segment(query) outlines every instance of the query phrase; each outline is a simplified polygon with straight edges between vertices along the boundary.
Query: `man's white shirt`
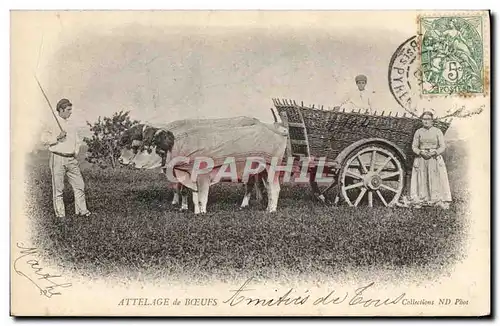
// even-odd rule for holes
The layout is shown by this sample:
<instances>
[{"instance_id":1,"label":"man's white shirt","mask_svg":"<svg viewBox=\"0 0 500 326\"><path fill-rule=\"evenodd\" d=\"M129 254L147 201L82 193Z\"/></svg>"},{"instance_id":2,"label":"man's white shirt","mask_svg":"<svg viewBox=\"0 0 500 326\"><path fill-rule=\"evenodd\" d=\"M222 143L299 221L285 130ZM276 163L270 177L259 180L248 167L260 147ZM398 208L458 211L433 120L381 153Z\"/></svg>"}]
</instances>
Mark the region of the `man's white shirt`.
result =
<instances>
[{"instance_id":1,"label":"man's white shirt","mask_svg":"<svg viewBox=\"0 0 500 326\"><path fill-rule=\"evenodd\" d=\"M340 107L347 109L367 109L371 111L373 103L372 98L374 92L366 89L362 91L357 89L348 93Z\"/></svg>"},{"instance_id":2,"label":"man's white shirt","mask_svg":"<svg viewBox=\"0 0 500 326\"><path fill-rule=\"evenodd\" d=\"M78 155L80 148L81 140L78 134L78 127L72 122L71 117L66 120L58 117L58 119L62 128L66 133L66 139L62 142L60 142L54 145L50 145L57 142L57 137L61 131L55 122L55 126L43 132L42 136L42 141L45 145L49 145L48 150L55 153L66 154L72 155L70 154Z\"/></svg>"}]
</instances>

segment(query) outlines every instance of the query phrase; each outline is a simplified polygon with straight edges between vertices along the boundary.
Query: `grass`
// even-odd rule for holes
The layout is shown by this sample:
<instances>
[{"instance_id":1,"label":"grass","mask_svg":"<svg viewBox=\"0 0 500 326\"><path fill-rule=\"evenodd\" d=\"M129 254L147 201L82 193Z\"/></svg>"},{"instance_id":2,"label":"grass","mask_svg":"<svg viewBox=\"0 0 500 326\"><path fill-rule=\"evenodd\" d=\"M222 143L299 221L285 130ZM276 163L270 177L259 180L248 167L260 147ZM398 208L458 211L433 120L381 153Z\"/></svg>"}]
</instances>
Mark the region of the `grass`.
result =
<instances>
[{"instance_id":1,"label":"grass","mask_svg":"<svg viewBox=\"0 0 500 326\"><path fill-rule=\"evenodd\" d=\"M291 276L318 275L325 277L350 271L389 269L394 271L423 270L430 276L444 273L463 257L462 249L466 240L467 194L463 182L462 152L451 149L446 159L455 203L448 212L433 207L415 211L410 209L329 207L313 201L306 186L283 185L277 214L270 215L264 212L264 208L253 201L250 209L242 211L238 209L243 193L243 185L219 184L211 188L207 215L201 216L179 212L169 204L173 194L164 177L150 171L104 170L82 163L82 171L86 184L87 202L95 216L87 219L74 217L72 192L68 184L65 195L68 220L60 221L53 217L51 194L50 174L44 157L39 156L30 161L28 178L29 212L33 222L32 233L33 243L43 250L44 255L53 259L62 268L97 277L114 277L126 274L130 277L173 278L186 277L199 281L214 279L225 281L250 275L265 278L283 279Z\"/></svg>"}]
</instances>

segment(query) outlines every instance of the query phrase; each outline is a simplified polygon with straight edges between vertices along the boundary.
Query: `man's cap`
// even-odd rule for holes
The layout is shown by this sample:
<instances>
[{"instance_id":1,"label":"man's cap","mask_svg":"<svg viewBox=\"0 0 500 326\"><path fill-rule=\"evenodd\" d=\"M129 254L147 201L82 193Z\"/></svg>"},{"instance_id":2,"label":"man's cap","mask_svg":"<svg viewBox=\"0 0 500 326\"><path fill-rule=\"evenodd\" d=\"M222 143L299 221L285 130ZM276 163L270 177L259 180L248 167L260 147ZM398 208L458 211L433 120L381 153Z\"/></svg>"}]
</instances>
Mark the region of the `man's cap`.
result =
<instances>
[{"instance_id":1,"label":"man's cap","mask_svg":"<svg viewBox=\"0 0 500 326\"><path fill-rule=\"evenodd\" d=\"M365 82L367 81L367 77L366 76L361 74L362 75L357 75L355 78L355 80L356 82L361 81L365 81Z\"/></svg>"},{"instance_id":2,"label":"man's cap","mask_svg":"<svg viewBox=\"0 0 500 326\"><path fill-rule=\"evenodd\" d=\"M58 111L62 109L64 109L68 106L72 106L72 104L68 99L64 98L57 103L56 110Z\"/></svg>"}]
</instances>

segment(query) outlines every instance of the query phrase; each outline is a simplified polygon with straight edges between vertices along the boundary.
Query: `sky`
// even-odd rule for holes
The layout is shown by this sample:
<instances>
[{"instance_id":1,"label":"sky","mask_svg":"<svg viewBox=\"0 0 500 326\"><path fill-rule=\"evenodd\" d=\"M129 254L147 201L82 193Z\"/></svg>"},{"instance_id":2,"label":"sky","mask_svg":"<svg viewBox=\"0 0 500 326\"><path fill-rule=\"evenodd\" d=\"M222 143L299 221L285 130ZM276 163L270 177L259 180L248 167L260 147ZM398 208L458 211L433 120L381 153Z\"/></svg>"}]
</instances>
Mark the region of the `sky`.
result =
<instances>
[{"instance_id":1,"label":"sky","mask_svg":"<svg viewBox=\"0 0 500 326\"><path fill-rule=\"evenodd\" d=\"M78 16L64 13L48 13L30 35L31 52L28 60L43 86L53 107L61 97L69 98L74 106L74 118L88 132L85 121L96 121L98 116L109 116L121 110L130 111L131 117L140 121L158 124L189 118L214 118L247 115L269 122L273 120L270 110L273 98L291 99L309 105L332 107L338 105L346 93L356 88L354 77L361 73L368 77L368 88L376 93L373 97L374 107L379 111L404 112L390 92L388 82L388 66L392 55L399 45L415 33L415 25L411 23L401 26L388 24L382 25L383 17L353 16L359 19L351 19L346 16L333 22L322 15L314 21L297 24L292 20L275 22L255 16L242 17L241 22L229 16L220 16L216 19L200 15L198 19L209 19L206 23L181 24L170 16L154 16L113 19L109 16L83 14ZM35 106L39 118L35 120L38 126L54 126L54 121L40 91L34 87L34 79L25 76L33 81L30 94L38 101L24 105ZM449 102L444 108L457 104Z\"/></svg>"},{"instance_id":2,"label":"sky","mask_svg":"<svg viewBox=\"0 0 500 326\"><path fill-rule=\"evenodd\" d=\"M132 115L142 120L167 121L184 118L199 117L220 117L252 114L261 119L272 119L269 109L272 105L272 98L286 98L311 104L329 106L338 105L346 92L355 88L354 76L362 73L369 77L369 85L378 95L375 100L380 106L397 109L398 105L389 92L387 81L388 60L404 35L383 40L376 45L363 42L352 35L348 43L338 33L323 31L286 31L263 29L235 29L228 32L221 29L181 31L164 31L141 25L124 27L102 35L85 35L61 49L46 65L48 78L54 85L48 86L51 94L71 95L76 108L84 109L87 117L93 120L98 113L107 116L122 109L130 110Z\"/></svg>"}]
</instances>

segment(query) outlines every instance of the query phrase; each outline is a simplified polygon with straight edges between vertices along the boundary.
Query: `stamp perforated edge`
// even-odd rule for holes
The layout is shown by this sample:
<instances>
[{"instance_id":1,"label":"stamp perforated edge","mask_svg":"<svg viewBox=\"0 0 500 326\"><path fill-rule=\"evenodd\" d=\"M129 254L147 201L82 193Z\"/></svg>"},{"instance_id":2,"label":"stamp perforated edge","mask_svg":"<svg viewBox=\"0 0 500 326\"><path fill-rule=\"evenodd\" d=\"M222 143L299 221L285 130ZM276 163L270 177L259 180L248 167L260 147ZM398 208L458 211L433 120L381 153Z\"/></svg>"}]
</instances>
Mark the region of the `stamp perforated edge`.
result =
<instances>
[{"instance_id":1,"label":"stamp perforated edge","mask_svg":"<svg viewBox=\"0 0 500 326\"><path fill-rule=\"evenodd\" d=\"M489 95L490 87L490 45L491 41L490 28L491 27L490 14L490 10L479 11L471 10L469 11L426 11L423 13L417 14L416 19L416 24L417 28L416 30L418 46L418 53L417 58L418 64L421 68L422 46L423 36L420 22L422 18L429 17L433 18L446 17L467 17L480 16L482 20L483 52L483 93L461 93L439 94L424 94L421 87L419 94L421 98L432 98L455 97L464 98L481 97L485 97Z\"/></svg>"}]
</instances>

